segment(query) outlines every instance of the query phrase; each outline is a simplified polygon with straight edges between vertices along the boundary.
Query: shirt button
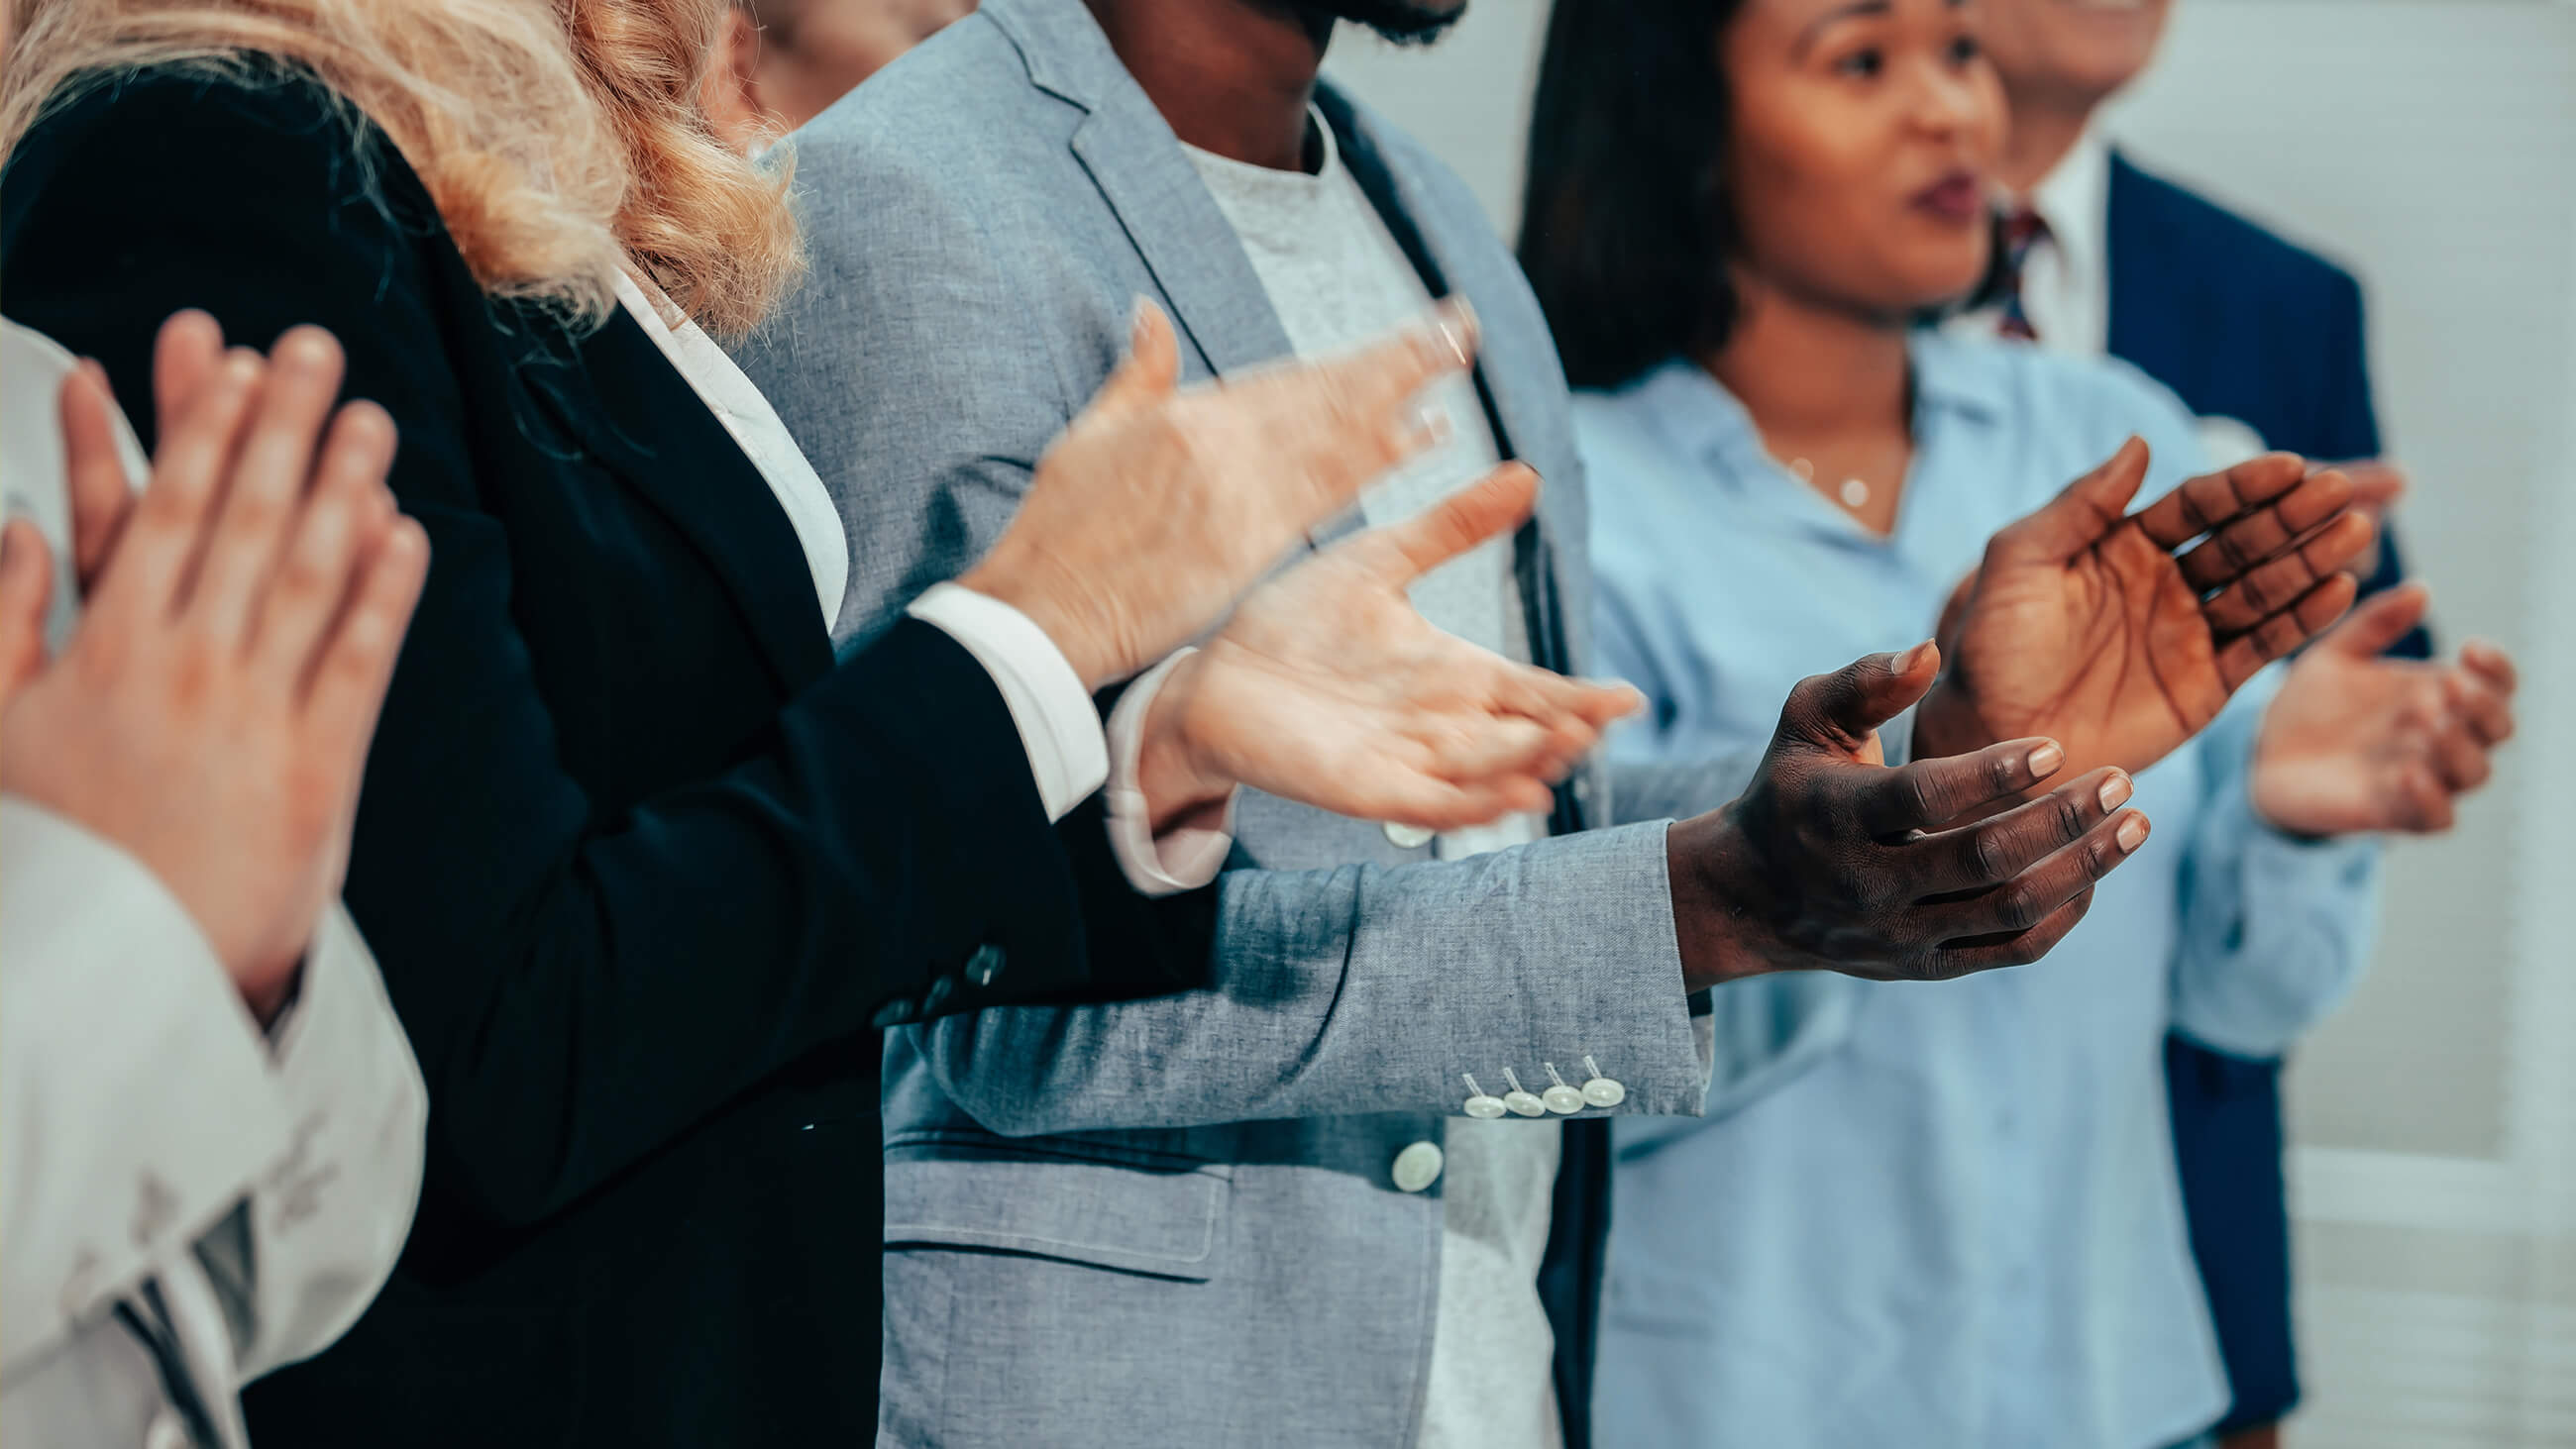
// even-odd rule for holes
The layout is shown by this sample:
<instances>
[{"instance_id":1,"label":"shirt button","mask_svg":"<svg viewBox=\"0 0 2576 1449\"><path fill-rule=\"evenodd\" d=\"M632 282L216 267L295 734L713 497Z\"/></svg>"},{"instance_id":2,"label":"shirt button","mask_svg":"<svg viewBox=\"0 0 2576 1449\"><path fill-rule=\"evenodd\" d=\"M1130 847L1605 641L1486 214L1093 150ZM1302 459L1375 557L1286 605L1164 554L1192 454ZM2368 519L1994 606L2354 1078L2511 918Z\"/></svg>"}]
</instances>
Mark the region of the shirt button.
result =
<instances>
[{"instance_id":1,"label":"shirt button","mask_svg":"<svg viewBox=\"0 0 2576 1449\"><path fill-rule=\"evenodd\" d=\"M1435 835L1433 830L1398 822L1386 822L1382 828L1387 841L1404 851L1418 849L1431 843Z\"/></svg>"},{"instance_id":2,"label":"shirt button","mask_svg":"<svg viewBox=\"0 0 2576 1449\"><path fill-rule=\"evenodd\" d=\"M1395 1186L1408 1193L1422 1192L1440 1176L1445 1160L1441 1146L1429 1141L1417 1141L1402 1149L1393 1160L1391 1174Z\"/></svg>"},{"instance_id":3,"label":"shirt button","mask_svg":"<svg viewBox=\"0 0 2576 1449\"><path fill-rule=\"evenodd\" d=\"M967 964L967 977L980 987L990 986L1002 971L1006 963L1006 953L1000 948L990 943L979 947Z\"/></svg>"}]
</instances>

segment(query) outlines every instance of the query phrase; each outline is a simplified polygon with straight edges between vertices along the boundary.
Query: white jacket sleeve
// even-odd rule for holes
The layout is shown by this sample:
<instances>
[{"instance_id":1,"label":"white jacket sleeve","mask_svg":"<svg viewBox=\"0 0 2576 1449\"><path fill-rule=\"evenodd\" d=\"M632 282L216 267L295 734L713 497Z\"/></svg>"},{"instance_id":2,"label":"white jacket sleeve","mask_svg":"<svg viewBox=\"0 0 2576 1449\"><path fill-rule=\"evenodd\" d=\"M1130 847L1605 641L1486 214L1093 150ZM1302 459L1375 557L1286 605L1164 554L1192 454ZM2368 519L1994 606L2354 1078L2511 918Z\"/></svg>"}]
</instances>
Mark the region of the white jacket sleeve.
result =
<instances>
[{"instance_id":1,"label":"white jacket sleeve","mask_svg":"<svg viewBox=\"0 0 2576 1449\"><path fill-rule=\"evenodd\" d=\"M0 797L0 1299L0 1372L110 1312L115 1301L193 1247L248 1197L256 1274L239 1354L242 1378L316 1350L345 1328L391 1270L418 1190L425 1106L422 1085L363 944L336 905L319 927L299 997L273 1043L249 1015L191 917L138 860L81 827L23 800Z\"/></svg>"}]
</instances>

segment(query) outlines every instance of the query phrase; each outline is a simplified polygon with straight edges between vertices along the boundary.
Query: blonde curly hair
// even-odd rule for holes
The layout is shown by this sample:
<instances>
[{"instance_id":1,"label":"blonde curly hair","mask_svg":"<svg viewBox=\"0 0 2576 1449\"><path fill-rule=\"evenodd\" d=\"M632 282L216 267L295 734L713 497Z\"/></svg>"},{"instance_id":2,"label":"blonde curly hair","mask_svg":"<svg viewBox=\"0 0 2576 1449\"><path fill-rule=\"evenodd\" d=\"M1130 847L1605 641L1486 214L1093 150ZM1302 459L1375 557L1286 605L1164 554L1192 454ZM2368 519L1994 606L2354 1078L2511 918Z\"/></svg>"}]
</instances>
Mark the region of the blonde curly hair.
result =
<instances>
[{"instance_id":1,"label":"blonde curly hair","mask_svg":"<svg viewBox=\"0 0 2576 1449\"><path fill-rule=\"evenodd\" d=\"M595 322L609 315L618 269L650 283L673 307L719 336L736 337L756 327L802 270L803 256L787 198L787 166L750 163L715 139L696 104L727 0L0 0L16 8L16 37L0 73L0 156L47 110L82 89L150 66L187 65L234 77L260 76L281 60L306 66L385 133L421 178L472 272L490 294L557 304L573 317Z\"/></svg>"}]
</instances>

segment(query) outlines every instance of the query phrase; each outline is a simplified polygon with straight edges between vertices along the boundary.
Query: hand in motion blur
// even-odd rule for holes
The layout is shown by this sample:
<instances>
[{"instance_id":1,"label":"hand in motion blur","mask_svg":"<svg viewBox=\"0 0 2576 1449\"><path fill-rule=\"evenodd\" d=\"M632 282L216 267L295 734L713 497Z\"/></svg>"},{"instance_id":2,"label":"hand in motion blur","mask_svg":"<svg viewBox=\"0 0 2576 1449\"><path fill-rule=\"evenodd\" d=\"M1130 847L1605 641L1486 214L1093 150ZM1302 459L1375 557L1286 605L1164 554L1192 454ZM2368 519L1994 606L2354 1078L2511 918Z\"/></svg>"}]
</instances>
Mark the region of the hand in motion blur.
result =
<instances>
[{"instance_id":1,"label":"hand in motion blur","mask_svg":"<svg viewBox=\"0 0 2576 1449\"><path fill-rule=\"evenodd\" d=\"M2381 653L2416 626L2430 597L2424 587L2410 583L2369 599L2293 664L2265 714L2255 748L2249 784L2256 813L2283 831L2316 836L2365 831L2439 832L2453 825L2455 798L2481 787L2491 772L2490 753L2514 732L2515 667L2503 651L2482 643L2468 643L2456 665L2384 658Z\"/></svg>"},{"instance_id":2,"label":"hand in motion blur","mask_svg":"<svg viewBox=\"0 0 2576 1449\"><path fill-rule=\"evenodd\" d=\"M1584 683L1508 660L1433 627L1417 613L1404 592L1412 580L1524 521L1535 502L1540 480L1526 465L1511 464L1412 519L1347 538L1254 591L1215 638L1173 668L1148 713L1138 765L1157 826L1240 783L1346 815L1449 830L1551 805L1550 786L1592 748L1604 727L1642 702L1630 686Z\"/></svg>"},{"instance_id":3,"label":"hand in motion blur","mask_svg":"<svg viewBox=\"0 0 2576 1449\"><path fill-rule=\"evenodd\" d=\"M1466 366L1476 344L1472 314L1461 304L1445 304L1427 321L1335 361L1274 367L1254 376L1179 388L1179 345L1168 317L1140 301L1128 357L1041 460L1017 516L987 558L958 582L1017 607L1051 637L1089 688L1131 676L1211 626L1312 527L1351 504L1364 486L1436 440L1411 401L1430 381Z\"/></svg>"},{"instance_id":4,"label":"hand in motion blur","mask_svg":"<svg viewBox=\"0 0 2576 1449\"><path fill-rule=\"evenodd\" d=\"M25 522L11 525L0 570L0 785L114 841L148 866L197 921L254 1013L270 1018L290 988L315 922L340 888L365 752L428 561L425 535L397 513L384 481L396 445L391 419L370 402L333 409L343 374L338 343L317 328L289 331L268 362L246 349L223 354L219 329L201 313L181 313L165 326L155 356L161 442L147 489L133 496L117 451L114 400L94 363L67 379L61 403L75 524L75 563L87 586L87 605L61 656L48 660L41 630L51 568L41 536Z\"/></svg>"},{"instance_id":5,"label":"hand in motion blur","mask_svg":"<svg viewBox=\"0 0 2576 1449\"><path fill-rule=\"evenodd\" d=\"M2077 768L2111 765L2134 772L2157 762L2206 726L2247 678L2333 623L2351 605L2356 585L2342 569L2369 549L2376 534L2368 519L2350 510L2353 484L2338 470L2310 473L2302 459L2274 453L2189 482L2132 516L2125 511L2146 476L2147 446L2134 438L2105 465L1994 537L1977 572L1962 586L1940 629L1952 666L1919 710L1915 740L1923 753L1953 754L1992 740L2043 733L2058 739Z\"/></svg>"},{"instance_id":6,"label":"hand in motion blur","mask_svg":"<svg viewBox=\"0 0 2576 1449\"><path fill-rule=\"evenodd\" d=\"M1792 693L1753 784L1728 807L1671 827L1666 845L1686 984L1691 990L1771 971L1828 970L1873 979L1933 981L2036 960L2056 945L2089 909L2093 885L2139 849L2150 829L2140 811L2119 809L2132 792L2125 774L2105 767L2065 779L2066 753L2051 739L2018 739L1952 758L1931 758L1888 769L1876 731L1930 688L1941 658L1928 642L1902 656L1876 655L1802 682ZM2064 778L2048 796L1978 819L2043 782Z\"/></svg>"}]
</instances>

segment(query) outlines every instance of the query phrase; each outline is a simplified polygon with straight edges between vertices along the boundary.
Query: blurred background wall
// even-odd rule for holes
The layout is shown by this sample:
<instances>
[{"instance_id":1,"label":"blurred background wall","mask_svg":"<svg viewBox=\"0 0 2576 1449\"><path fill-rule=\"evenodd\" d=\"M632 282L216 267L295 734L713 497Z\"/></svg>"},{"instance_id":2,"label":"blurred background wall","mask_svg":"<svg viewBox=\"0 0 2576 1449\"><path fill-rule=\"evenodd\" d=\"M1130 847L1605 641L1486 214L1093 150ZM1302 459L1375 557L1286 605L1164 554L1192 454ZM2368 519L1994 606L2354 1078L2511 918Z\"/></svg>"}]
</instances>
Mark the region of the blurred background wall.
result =
<instances>
[{"instance_id":1,"label":"blurred background wall","mask_svg":"<svg viewBox=\"0 0 2576 1449\"><path fill-rule=\"evenodd\" d=\"M2449 645L2470 632L2496 638L2525 663L2524 735L2451 837L2393 848L2385 925L2373 973L2350 1005L2300 1052L2290 1081L2307 1404L2290 1437L2302 1449L2527 1449L2576 1445L2576 938L2576 758L2549 746L2576 740L2576 222L2576 4L2565 0L2181 0L2159 68L2115 109L2109 129L2147 164L2199 186L2355 269L2368 287L2377 396L2391 448L2416 479L2400 521L2414 571L2435 587L2435 626ZM1516 217L1521 151L1547 0L1477 0L1456 34L1430 50L1400 50L1346 32L1328 69L1430 144L1474 185L1507 235Z\"/></svg>"}]
</instances>

